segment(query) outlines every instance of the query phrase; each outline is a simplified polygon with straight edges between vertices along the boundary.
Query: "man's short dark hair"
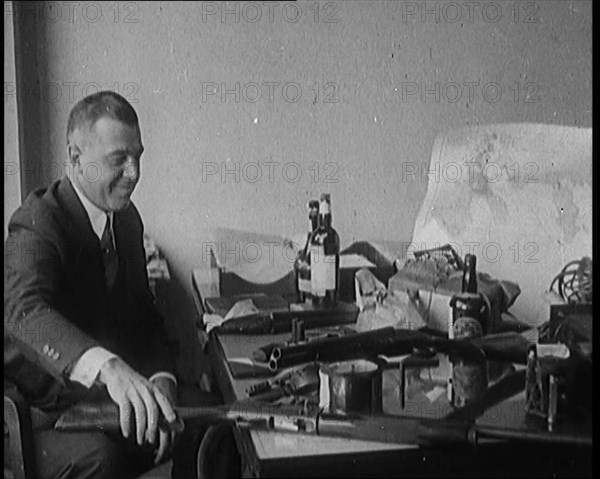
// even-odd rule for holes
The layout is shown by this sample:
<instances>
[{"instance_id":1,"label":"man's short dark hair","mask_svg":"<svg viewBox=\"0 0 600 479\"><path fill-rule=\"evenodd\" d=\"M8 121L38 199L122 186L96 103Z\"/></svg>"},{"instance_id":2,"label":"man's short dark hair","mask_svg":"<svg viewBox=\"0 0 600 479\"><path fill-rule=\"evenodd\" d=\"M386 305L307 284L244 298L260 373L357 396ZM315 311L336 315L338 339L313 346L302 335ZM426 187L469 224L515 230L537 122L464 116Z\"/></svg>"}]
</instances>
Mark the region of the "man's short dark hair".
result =
<instances>
[{"instance_id":1,"label":"man's short dark hair","mask_svg":"<svg viewBox=\"0 0 600 479\"><path fill-rule=\"evenodd\" d=\"M138 118L136 113L131 104L122 96L112 91L101 91L84 98L77 103L71 111L68 119L66 136L68 144L71 133L77 129L84 127L91 129L100 118L107 117L117 120L129 126L138 126Z\"/></svg>"}]
</instances>

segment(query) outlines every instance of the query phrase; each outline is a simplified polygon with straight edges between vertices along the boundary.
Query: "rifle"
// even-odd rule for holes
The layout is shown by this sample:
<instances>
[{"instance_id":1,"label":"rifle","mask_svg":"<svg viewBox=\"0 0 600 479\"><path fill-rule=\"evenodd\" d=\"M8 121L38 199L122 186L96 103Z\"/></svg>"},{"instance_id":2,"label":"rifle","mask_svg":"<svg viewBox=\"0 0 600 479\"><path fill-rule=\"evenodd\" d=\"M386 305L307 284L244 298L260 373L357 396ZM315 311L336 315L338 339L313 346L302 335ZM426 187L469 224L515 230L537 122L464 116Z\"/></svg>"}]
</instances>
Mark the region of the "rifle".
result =
<instances>
[{"instance_id":1,"label":"rifle","mask_svg":"<svg viewBox=\"0 0 600 479\"><path fill-rule=\"evenodd\" d=\"M385 415L336 414L324 412L317 406L306 402L304 405L287 405L264 403L245 400L226 406L191 407L176 407L177 420L169 424L163 419L159 423L159 428L179 432L183 431L184 425L199 420L206 422L229 421L240 427L271 431L300 433L310 436L323 436L402 444L413 444L426 447L443 444L464 443L469 440L470 425L464 421L449 421ZM78 404L72 407L60 417L54 426L55 430L66 432L82 432L100 429L106 433L119 434L120 427L118 406L110 401L100 405Z\"/></svg>"},{"instance_id":2,"label":"rifle","mask_svg":"<svg viewBox=\"0 0 600 479\"><path fill-rule=\"evenodd\" d=\"M530 344L527 340L517 333L512 332L492 334L478 338L458 339L450 339L433 335L420 331L387 327L367 332L350 334L340 337L328 337L297 344L285 345L278 343L273 343L258 349L253 353L253 358L258 362L268 363L269 369L273 371L307 362L320 361L325 362L375 357L379 355L394 356L409 354L417 350L433 350L466 359L481 361L486 359L526 364L527 349Z\"/></svg>"},{"instance_id":3,"label":"rifle","mask_svg":"<svg viewBox=\"0 0 600 479\"><path fill-rule=\"evenodd\" d=\"M326 326L336 326L355 323L359 311L356 305L344 303L340 303L333 309L310 309L298 311L279 311L254 313L240 317L230 319L212 329L220 334L233 334L248 335L261 334L275 334L289 332L294 319L302 320L307 329L318 328Z\"/></svg>"},{"instance_id":4,"label":"rifle","mask_svg":"<svg viewBox=\"0 0 600 479\"><path fill-rule=\"evenodd\" d=\"M511 373L489 388L482 399L470 406L456 410L438 419L388 415L339 414L324 412L316 405L306 402L302 405L286 405L263 403L252 400L241 400L230 405L202 407L176 407L177 420L169 424L161 417L159 424L160 428L181 432L187 424L197 421L208 422L226 421L243 428L296 433L312 436L333 437L427 447L457 444L476 444L481 437L550 443L573 444L592 447L592 432L580 434L570 430L558 434L549 432L544 426L536 427L531 425L526 428L516 426L507 428L500 425L476 425L475 420L489 408L523 390L525 385L525 370ZM120 427L118 406L111 401L100 404L77 404L63 414L54 425L55 430L71 432L85 432L99 429L107 433L119 434Z\"/></svg>"}]
</instances>

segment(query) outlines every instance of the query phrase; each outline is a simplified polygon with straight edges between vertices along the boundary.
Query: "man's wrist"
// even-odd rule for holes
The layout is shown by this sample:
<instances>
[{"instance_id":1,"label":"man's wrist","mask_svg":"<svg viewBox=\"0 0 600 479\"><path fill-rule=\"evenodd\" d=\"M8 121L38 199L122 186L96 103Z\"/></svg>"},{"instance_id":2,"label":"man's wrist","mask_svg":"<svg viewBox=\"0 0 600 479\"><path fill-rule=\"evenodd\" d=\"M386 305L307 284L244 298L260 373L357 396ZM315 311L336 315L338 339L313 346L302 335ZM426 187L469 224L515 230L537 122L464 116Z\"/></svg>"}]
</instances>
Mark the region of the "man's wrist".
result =
<instances>
[{"instance_id":1,"label":"man's wrist","mask_svg":"<svg viewBox=\"0 0 600 479\"><path fill-rule=\"evenodd\" d=\"M70 380L78 382L89 388L100 380L101 371L110 360L118 357L113 353L101 347L93 347L84 352L72 367L69 377Z\"/></svg>"}]
</instances>

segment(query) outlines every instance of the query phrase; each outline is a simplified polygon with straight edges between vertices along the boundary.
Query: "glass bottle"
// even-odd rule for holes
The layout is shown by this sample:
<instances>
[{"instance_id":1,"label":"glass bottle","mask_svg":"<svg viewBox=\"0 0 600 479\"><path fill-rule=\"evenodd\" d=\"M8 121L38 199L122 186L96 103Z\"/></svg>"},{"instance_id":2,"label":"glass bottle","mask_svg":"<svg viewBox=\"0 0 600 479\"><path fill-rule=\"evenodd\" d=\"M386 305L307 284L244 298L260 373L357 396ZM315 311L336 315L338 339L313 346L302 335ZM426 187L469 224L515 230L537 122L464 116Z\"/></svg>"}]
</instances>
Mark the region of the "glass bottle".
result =
<instances>
[{"instance_id":1,"label":"glass bottle","mask_svg":"<svg viewBox=\"0 0 600 479\"><path fill-rule=\"evenodd\" d=\"M482 295L478 293L476 262L476 256L468 253L465 257L465 265L463 275L461 292L456 294L451 298L450 305L452 312L450 319L449 330L449 339L455 338L455 326L458 319L465 317L475 319L480 323L481 329L484 335L490 333L489 313ZM464 322L460 322L462 327Z\"/></svg>"},{"instance_id":2,"label":"glass bottle","mask_svg":"<svg viewBox=\"0 0 600 479\"><path fill-rule=\"evenodd\" d=\"M309 227L305 244L303 248L298 253L294 266L296 285L297 298L300 303L312 300L311 287L311 265L309 247L312 235L318 226L319 208L319 200L310 200L308 204Z\"/></svg>"},{"instance_id":3,"label":"glass bottle","mask_svg":"<svg viewBox=\"0 0 600 479\"><path fill-rule=\"evenodd\" d=\"M339 262L340 242L339 235L332 226L331 203L330 194L321 194L318 226L313 234L310 241L309 251L311 260L311 288L314 304L325 306L332 306L337 302L339 283Z\"/></svg>"},{"instance_id":4,"label":"glass bottle","mask_svg":"<svg viewBox=\"0 0 600 479\"><path fill-rule=\"evenodd\" d=\"M462 286L462 292L465 293L477 294L477 284L476 261L476 256L472 254L465 254L465 269L463 277Z\"/></svg>"}]
</instances>

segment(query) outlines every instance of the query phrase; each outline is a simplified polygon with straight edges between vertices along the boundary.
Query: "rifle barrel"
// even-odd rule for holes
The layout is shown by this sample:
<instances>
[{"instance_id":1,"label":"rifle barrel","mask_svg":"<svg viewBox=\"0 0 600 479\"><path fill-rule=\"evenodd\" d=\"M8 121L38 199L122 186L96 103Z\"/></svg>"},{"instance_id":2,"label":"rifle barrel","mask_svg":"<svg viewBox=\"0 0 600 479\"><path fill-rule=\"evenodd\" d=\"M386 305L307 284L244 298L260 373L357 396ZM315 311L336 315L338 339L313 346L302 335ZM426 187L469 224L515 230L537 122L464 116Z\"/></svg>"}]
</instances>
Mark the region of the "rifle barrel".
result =
<instances>
[{"instance_id":1,"label":"rifle barrel","mask_svg":"<svg viewBox=\"0 0 600 479\"><path fill-rule=\"evenodd\" d=\"M529 342L519 334L513 332L488 335L480 338L455 340L435 336L419 331L387 327L363 333L357 333L341 337L317 339L306 343L289 345L272 344L259 349L254 356L264 357L269 353L267 360L270 369L274 372L278 369L315 361L335 361L356 359L380 354L391 356L411 353L415 349L434 348L439 352L477 361L488 359L525 364Z\"/></svg>"}]
</instances>

